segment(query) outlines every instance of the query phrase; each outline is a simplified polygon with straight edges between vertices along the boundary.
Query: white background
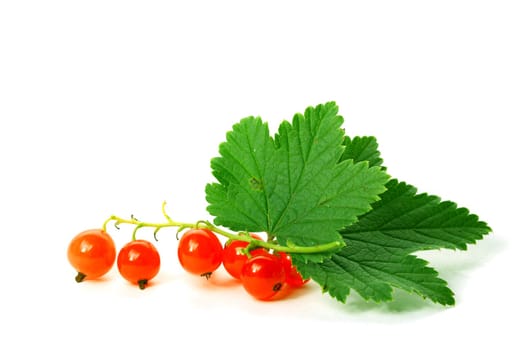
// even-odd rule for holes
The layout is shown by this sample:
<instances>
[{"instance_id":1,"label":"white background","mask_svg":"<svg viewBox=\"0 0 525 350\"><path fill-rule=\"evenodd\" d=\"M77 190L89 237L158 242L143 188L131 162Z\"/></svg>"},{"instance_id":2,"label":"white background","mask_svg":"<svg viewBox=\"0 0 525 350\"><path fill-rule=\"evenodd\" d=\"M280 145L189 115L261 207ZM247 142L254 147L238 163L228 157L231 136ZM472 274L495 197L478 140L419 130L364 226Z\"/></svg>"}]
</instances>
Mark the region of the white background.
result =
<instances>
[{"instance_id":1,"label":"white background","mask_svg":"<svg viewBox=\"0 0 525 350\"><path fill-rule=\"evenodd\" d=\"M192 1L103 1L1 1L0 9L0 339L11 348L139 349L148 346L158 349L221 347L238 348L289 348L293 346L420 349L493 347L523 350L523 250L523 127L518 124L525 117L524 11L520 1L297 1ZM203 186L212 180L208 163L234 122L248 115L261 115L275 132L279 122L310 106L333 100L338 103L349 135L375 135L391 175L472 210L493 228L494 233L465 252L422 253L456 292L457 306L443 307L402 292L395 292L395 301L385 304L366 303L353 292L345 306L328 297L314 283L284 300L268 303L256 302L220 270L210 282L187 275L177 263L174 231L161 231L157 245L163 259L161 273L144 292L122 280L115 268L101 281L76 284L65 254L70 239L82 230L100 226L109 215L134 215L143 220L162 220L161 203L166 199L171 216L184 221L208 219ZM130 238L131 228L110 231L120 247ZM151 238L149 231L141 231L140 238Z\"/></svg>"}]
</instances>

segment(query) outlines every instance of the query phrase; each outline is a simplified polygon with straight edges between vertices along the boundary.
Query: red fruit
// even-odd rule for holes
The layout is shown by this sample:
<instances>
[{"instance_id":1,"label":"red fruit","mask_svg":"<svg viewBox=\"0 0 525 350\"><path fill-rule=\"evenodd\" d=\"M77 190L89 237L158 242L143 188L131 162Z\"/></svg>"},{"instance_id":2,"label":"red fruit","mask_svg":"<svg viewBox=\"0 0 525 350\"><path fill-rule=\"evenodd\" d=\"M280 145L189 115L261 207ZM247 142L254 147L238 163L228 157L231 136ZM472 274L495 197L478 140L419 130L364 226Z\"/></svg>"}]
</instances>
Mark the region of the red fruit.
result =
<instances>
[{"instance_id":1,"label":"red fruit","mask_svg":"<svg viewBox=\"0 0 525 350\"><path fill-rule=\"evenodd\" d=\"M214 233L207 229L192 229L186 232L185 232L179 242L178 251L178 256L180 264L187 272L207 277L221 265L222 261L223 251L222 244Z\"/></svg>"},{"instance_id":2,"label":"red fruit","mask_svg":"<svg viewBox=\"0 0 525 350\"><path fill-rule=\"evenodd\" d=\"M304 279L294 266L293 267L291 256L288 254L283 252L279 252L280 258L281 256L283 266L285 273L286 279L286 283L292 287L300 287L307 283L310 279Z\"/></svg>"},{"instance_id":3,"label":"red fruit","mask_svg":"<svg viewBox=\"0 0 525 350\"><path fill-rule=\"evenodd\" d=\"M149 280L155 277L158 273L160 269L160 256L154 245L148 241L142 240L135 240L126 244L120 251L117 260L117 264L120 274L127 280L132 283L139 285L140 289L144 289Z\"/></svg>"},{"instance_id":4,"label":"red fruit","mask_svg":"<svg viewBox=\"0 0 525 350\"><path fill-rule=\"evenodd\" d=\"M248 246L249 242L237 240L227 242L224 248L223 255L223 265L227 272L233 277L240 280L241 271L243 266L246 262L249 257L240 251ZM258 248L250 251L250 255L254 256L268 251L262 248ZM259 240L263 240L260 237L254 234L251 234L252 237Z\"/></svg>"},{"instance_id":5,"label":"red fruit","mask_svg":"<svg viewBox=\"0 0 525 350\"><path fill-rule=\"evenodd\" d=\"M268 253L251 257L244 265L241 272L241 281L243 286L247 292L257 299L262 300L269 300L279 292L285 282L285 274L282 261L279 257Z\"/></svg>"},{"instance_id":6,"label":"red fruit","mask_svg":"<svg viewBox=\"0 0 525 350\"><path fill-rule=\"evenodd\" d=\"M114 263L116 255L116 251L114 242L110 236L104 231L100 229L90 229L82 232L76 235L69 244L67 252L70 264L75 268L78 273L75 281L80 282L86 279L95 279L101 277L110 270Z\"/></svg>"}]
</instances>

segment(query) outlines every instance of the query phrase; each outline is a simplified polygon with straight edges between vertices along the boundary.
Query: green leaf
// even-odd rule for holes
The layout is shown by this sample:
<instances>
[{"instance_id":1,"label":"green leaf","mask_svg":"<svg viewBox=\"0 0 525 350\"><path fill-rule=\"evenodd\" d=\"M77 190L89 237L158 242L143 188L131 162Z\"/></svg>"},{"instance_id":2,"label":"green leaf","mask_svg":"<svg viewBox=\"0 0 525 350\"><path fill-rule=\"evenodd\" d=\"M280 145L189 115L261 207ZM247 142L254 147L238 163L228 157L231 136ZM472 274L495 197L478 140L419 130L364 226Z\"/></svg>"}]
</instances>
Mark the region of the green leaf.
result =
<instances>
[{"instance_id":1,"label":"green leaf","mask_svg":"<svg viewBox=\"0 0 525 350\"><path fill-rule=\"evenodd\" d=\"M219 146L220 157L214 158L211 163L213 174L218 182L206 185L206 194L209 213L215 217L215 224L225 226L236 231L266 232L282 245L312 246L342 240L339 230L356 222L358 217L371 209L371 203L378 200L388 179L388 175L378 167L369 167L368 162L355 162L351 159L340 161L345 149L344 142L343 118L337 114L339 109L334 102L307 108L304 114L295 114L292 123L285 121L281 124L276 135L272 138L269 133L268 125L259 118L249 117L242 120L227 133L226 141ZM301 255L302 259L319 262L330 253Z\"/></svg>"},{"instance_id":2,"label":"green leaf","mask_svg":"<svg viewBox=\"0 0 525 350\"><path fill-rule=\"evenodd\" d=\"M342 233L347 240L365 240L370 244L387 246L408 253L424 250L443 248L466 250L468 244L473 244L489 232L490 228L475 215L470 213L466 208L458 208L455 203L448 201L441 201L439 197L426 194L416 194L418 189L405 183L392 180L387 184L388 191L383 194L380 202L375 203L373 211L362 216L357 223L345 229Z\"/></svg>"},{"instance_id":3,"label":"green leaf","mask_svg":"<svg viewBox=\"0 0 525 350\"><path fill-rule=\"evenodd\" d=\"M351 159L356 163L362 161L368 161L370 166L381 166L383 162L378 149L378 145L377 141L375 137L369 136L361 137L357 136L353 138L346 136L344 142L345 150L341 158L341 161Z\"/></svg>"},{"instance_id":4,"label":"green leaf","mask_svg":"<svg viewBox=\"0 0 525 350\"><path fill-rule=\"evenodd\" d=\"M453 292L448 288L445 281L439 278L435 270L427 266L427 262L409 254L417 251L437 248L466 249L468 244L475 243L491 230L488 226L465 208L459 208L452 202L442 202L438 197L425 194L416 194L417 188L392 179L387 185L388 190L381 195L381 200L373 204L373 209L360 217L358 222L340 231L347 246L320 264L294 261L304 277L311 277L335 298L344 303L351 289L356 290L364 299L378 301L387 301L392 299L392 287L399 288L416 293L435 302L446 305L454 305Z\"/></svg>"}]
</instances>

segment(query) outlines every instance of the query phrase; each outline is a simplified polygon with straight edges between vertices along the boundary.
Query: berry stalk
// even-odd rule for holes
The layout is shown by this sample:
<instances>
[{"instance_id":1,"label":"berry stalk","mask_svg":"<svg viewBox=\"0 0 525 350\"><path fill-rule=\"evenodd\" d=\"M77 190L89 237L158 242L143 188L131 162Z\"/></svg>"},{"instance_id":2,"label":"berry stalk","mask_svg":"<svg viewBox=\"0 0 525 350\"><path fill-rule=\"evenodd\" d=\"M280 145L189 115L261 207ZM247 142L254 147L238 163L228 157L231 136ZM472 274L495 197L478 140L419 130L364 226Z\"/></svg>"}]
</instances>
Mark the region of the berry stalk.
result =
<instances>
[{"instance_id":1,"label":"berry stalk","mask_svg":"<svg viewBox=\"0 0 525 350\"><path fill-rule=\"evenodd\" d=\"M309 246L301 246L290 243L284 246L267 240L267 242L253 238L247 232L233 233L220 228L216 226L209 221L205 220L201 220L194 223L181 222L173 220L166 212L166 202L162 203L162 212L167 221L163 222L148 222L139 220L133 216L129 219L124 218L114 215L110 216L103 224L102 229L107 232L107 226L110 222L114 222L114 226L118 229L120 224L129 224L135 226L132 235L132 240L136 240L136 234L138 230L145 227L154 228L154 236L156 240L156 235L160 229L172 227L178 228L177 234L186 229L194 228L207 229L232 240L248 241L249 245L244 252L260 247L280 252L303 254L308 254L332 251L343 247L344 243L337 241L319 245Z\"/></svg>"}]
</instances>

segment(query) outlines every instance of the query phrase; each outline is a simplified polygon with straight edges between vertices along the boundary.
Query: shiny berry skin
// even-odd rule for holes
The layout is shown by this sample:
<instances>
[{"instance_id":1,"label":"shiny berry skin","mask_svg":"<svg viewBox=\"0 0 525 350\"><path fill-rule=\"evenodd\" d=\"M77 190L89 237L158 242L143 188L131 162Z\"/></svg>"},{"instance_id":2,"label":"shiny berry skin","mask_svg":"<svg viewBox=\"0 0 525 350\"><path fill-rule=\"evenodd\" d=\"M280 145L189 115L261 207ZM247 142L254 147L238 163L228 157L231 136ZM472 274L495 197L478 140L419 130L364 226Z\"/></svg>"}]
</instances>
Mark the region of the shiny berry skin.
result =
<instances>
[{"instance_id":1,"label":"shiny berry skin","mask_svg":"<svg viewBox=\"0 0 525 350\"><path fill-rule=\"evenodd\" d=\"M78 273L75 279L78 283L86 279L95 279L100 277L107 273L112 267L115 261L116 253L115 245L113 239L103 229L90 229L77 234L71 241L68 247L67 253L69 262L75 269Z\"/></svg>"},{"instance_id":2,"label":"shiny berry skin","mask_svg":"<svg viewBox=\"0 0 525 350\"><path fill-rule=\"evenodd\" d=\"M117 259L117 265L121 276L130 282L138 285L140 289L144 289L149 281L157 275L160 269L160 256L156 248L151 242L144 240L133 240L125 245L119 252Z\"/></svg>"},{"instance_id":3,"label":"shiny berry skin","mask_svg":"<svg viewBox=\"0 0 525 350\"><path fill-rule=\"evenodd\" d=\"M245 290L255 298L261 300L271 300L281 289L285 282L285 274L283 264L279 256L267 253L250 257L244 265L241 272L241 281Z\"/></svg>"},{"instance_id":4,"label":"shiny berry skin","mask_svg":"<svg viewBox=\"0 0 525 350\"><path fill-rule=\"evenodd\" d=\"M226 242L223 253L223 265L226 271L233 277L240 280L241 271L243 266L248 259L247 255L242 253L241 249L248 247L249 242L237 240ZM260 253L266 252L266 250L262 248L258 248L251 251L250 253L252 256L257 255ZM263 240L260 237L254 234L251 234L252 237L259 240Z\"/></svg>"},{"instance_id":5,"label":"shiny berry skin","mask_svg":"<svg viewBox=\"0 0 525 350\"><path fill-rule=\"evenodd\" d=\"M283 266L285 273L285 279L287 284L292 287L300 287L307 283L310 279L303 279L301 275L293 265L291 257L289 254L283 252L279 252L279 256L281 257Z\"/></svg>"},{"instance_id":6,"label":"shiny berry skin","mask_svg":"<svg viewBox=\"0 0 525 350\"><path fill-rule=\"evenodd\" d=\"M178 256L181 266L189 273L207 277L221 265L223 254L223 248L221 243L215 234L211 231L207 229L192 229L185 232L179 241L178 250Z\"/></svg>"}]
</instances>

